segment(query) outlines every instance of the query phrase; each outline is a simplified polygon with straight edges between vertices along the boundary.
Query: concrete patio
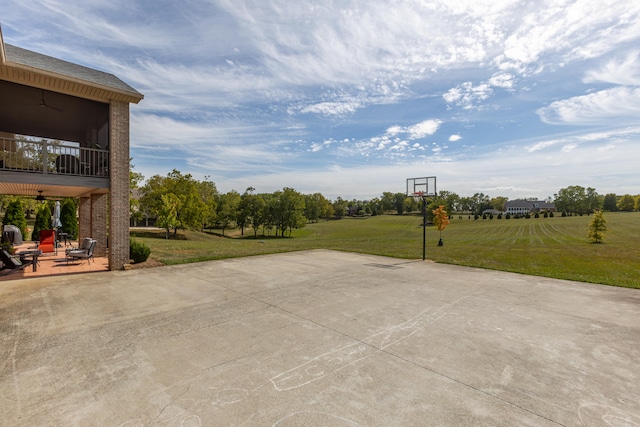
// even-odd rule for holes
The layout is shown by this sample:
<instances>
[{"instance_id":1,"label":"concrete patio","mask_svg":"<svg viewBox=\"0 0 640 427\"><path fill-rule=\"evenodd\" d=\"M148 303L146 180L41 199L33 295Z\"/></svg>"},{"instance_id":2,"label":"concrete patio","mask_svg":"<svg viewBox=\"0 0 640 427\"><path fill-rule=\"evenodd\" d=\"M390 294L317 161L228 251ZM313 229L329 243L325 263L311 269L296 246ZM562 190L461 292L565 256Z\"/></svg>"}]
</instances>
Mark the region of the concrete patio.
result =
<instances>
[{"instance_id":1,"label":"concrete patio","mask_svg":"<svg viewBox=\"0 0 640 427\"><path fill-rule=\"evenodd\" d=\"M423 262L321 250L143 269L0 282L0 424L4 426L230 426L413 426L422 425L575 426L640 426L640 291Z\"/></svg>"}]
</instances>

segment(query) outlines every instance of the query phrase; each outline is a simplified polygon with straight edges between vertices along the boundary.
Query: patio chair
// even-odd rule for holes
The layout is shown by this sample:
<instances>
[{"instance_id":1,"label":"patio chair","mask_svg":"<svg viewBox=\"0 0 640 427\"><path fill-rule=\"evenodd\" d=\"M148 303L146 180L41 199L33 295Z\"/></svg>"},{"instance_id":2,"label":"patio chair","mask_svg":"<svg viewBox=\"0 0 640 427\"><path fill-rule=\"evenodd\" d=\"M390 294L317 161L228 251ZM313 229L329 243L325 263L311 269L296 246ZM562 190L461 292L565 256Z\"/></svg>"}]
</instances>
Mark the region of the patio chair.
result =
<instances>
[{"instance_id":1,"label":"patio chair","mask_svg":"<svg viewBox=\"0 0 640 427\"><path fill-rule=\"evenodd\" d=\"M0 267L0 270L4 270L7 269L15 271L21 270L28 266L33 264L34 259L21 261L19 257L10 255L5 249L0 249L0 260L2 263L2 267Z\"/></svg>"},{"instance_id":2,"label":"patio chair","mask_svg":"<svg viewBox=\"0 0 640 427\"><path fill-rule=\"evenodd\" d=\"M82 244L76 247L71 246L73 247L67 248L65 250L65 254L67 254L72 251L77 250L88 250L91 242L93 239L89 237L86 237L82 242Z\"/></svg>"},{"instance_id":3,"label":"patio chair","mask_svg":"<svg viewBox=\"0 0 640 427\"><path fill-rule=\"evenodd\" d=\"M39 244L37 249L43 253L53 253L57 254L57 246L56 239L55 230L41 230L39 233Z\"/></svg>"},{"instance_id":4,"label":"patio chair","mask_svg":"<svg viewBox=\"0 0 640 427\"><path fill-rule=\"evenodd\" d=\"M68 265L70 259L87 259L89 265L93 258L93 254L97 241L92 239L91 238L88 248L84 249L77 249L71 250L66 253L66 261Z\"/></svg>"}]
</instances>

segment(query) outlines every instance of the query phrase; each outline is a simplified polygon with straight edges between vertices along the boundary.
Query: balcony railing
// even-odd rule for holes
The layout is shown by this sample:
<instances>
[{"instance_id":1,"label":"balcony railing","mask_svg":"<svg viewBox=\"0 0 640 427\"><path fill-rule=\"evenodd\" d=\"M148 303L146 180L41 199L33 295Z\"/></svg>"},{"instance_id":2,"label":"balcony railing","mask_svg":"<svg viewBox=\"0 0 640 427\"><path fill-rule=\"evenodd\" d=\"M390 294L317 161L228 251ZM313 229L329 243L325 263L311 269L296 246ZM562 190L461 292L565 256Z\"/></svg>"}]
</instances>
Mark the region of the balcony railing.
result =
<instances>
[{"instance_id":1,"label":"balcony railing","mask_svg":"<svg viewBox=\"0 0 640 427\"><path fill-rule=\"evenodd\" d=\"M88 177L100 177L109 178L109 151L80 147L74 143L42 140L38 141L19 139L0 138L0 170L47 174L57 174Z\"/></svg>"}]
</instances>

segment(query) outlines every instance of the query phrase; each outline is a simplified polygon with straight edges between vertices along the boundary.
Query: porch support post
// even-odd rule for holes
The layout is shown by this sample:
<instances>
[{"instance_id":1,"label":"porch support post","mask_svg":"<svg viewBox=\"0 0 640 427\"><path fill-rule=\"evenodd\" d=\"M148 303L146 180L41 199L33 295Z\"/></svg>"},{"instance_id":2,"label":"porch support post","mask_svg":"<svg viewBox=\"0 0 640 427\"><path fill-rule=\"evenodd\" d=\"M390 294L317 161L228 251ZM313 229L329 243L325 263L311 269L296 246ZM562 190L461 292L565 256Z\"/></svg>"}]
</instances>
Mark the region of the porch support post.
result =
<instances>
[{"instance_id":1,"label":"porch support post","mask_svg":"<svg viewBox=\"0 0 640 427\"><path fill-rule=\"evenodd\" d=\"M94 256L99 257L105 257L107 254L107 216L108 194L93 194L91 197L91 237L97 241L94 251Z\"/></svg>"},{"instance_id":2,"label":"porch support post","mask_svg":"<svg viewBox=\"0 0 640 427\"><path fill-rule=\"evenodd\" d=\"M78 238L81 246L83 240L88 237L92 237L91 234L91 199L88 197L81 197L80 200L78 209L79 213L79 217Z\"/></svg>"},{"instance_id":3,"label":"porch support post","mask_svg":"<svg viewBox=\"0 0 640 427\"><path fill-rule=\"evenodd\" d=\"M130 140L129 135L130 122L129 113L129 103L120 101L111 101L110 105L109 130L109 169L110 181L109 204L109 270L122 270L129 259L129 155Z\"/></svg>"}]
</instances>

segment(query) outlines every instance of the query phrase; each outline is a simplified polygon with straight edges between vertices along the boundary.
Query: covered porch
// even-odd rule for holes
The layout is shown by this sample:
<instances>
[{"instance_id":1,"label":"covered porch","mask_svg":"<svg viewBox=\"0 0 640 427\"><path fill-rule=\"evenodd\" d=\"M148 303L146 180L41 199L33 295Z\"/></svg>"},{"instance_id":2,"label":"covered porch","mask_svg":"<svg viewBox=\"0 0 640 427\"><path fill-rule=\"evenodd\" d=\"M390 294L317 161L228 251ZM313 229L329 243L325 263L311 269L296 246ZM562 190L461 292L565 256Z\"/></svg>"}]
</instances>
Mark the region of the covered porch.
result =
<instances>
[{"instance_id":1,"label":"covered porch","mask_svg":"<svg viewBox=\"0 0 640 427\"><path fill-rule=\"evenodd\" d=\"M129 104L139 102L144 96L113 75L5 44L0 30L0 149L0 194L53 198L71 197L79 199L78 218L79 240L89 237L98 240L94 255L107 260L108 270L120 270L129 260Z\"/></svg>"}]
</instances>

